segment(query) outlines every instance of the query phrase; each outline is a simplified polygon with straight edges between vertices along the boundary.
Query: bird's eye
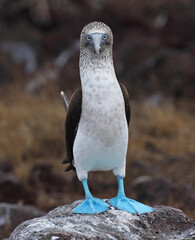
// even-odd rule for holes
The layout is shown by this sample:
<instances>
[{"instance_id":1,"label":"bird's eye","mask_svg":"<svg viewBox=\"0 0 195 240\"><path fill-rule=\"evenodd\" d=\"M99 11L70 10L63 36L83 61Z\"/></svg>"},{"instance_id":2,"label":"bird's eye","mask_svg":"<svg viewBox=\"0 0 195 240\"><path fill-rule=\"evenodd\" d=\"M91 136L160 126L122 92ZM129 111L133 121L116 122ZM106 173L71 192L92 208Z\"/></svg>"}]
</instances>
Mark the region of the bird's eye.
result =
<instances>
[{"instance_id":1,"label":"bird's eye","mask_svg":"<svg viewBox=\"0 0 195 240\"><path fill-rule=\"evenodd\" d=\"M90 35L89 37L88 35L86 38L87 41L90 41L91 39Z\"/></svg>"},{"instance_id":2,"label":"bird's eye","mask_svg":"<svg viewBox=\"0 0 195 240\"><path fill-rule=\"evenodd\" d=\"M106 34L103 35L103 40L107 40L107 38L108 38Z\"/></svg>"}]
</instances>

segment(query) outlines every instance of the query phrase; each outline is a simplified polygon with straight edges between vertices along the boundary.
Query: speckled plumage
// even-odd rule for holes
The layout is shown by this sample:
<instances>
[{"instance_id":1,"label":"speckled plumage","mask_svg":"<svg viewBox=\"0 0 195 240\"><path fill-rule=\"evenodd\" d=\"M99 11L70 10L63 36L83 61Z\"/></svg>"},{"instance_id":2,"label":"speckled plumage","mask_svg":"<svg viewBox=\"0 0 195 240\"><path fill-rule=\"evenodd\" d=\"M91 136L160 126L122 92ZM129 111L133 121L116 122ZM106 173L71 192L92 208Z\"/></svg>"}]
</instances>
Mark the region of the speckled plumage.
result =
<instances>
[{"instance_id":1,"label":"speckled plumage","mask_svg":"<svg viewBox=\"0 0 195 240\"><path fill-rule=\"evenodd\" d=\"M82 181L85 194L85 200L73 210L74 213L85 214L95 214L107 211L111 206L115 208L135 214L140 214L154 211L154 209L148 206L126 197L124 189L124 184L123 179L125 176L127 145L128 145L128 128L130 121L130 105L128 93L124 85L118 83L113 65L112 54L113 37L110 28L102 23L94 22L87 25L81 32L80 47L80 73L82 89L75 92L69 103L65 126L66 134L67 157L62 163L70 163L66 171L73 169L75 167L79 180ZM112 170L118 181L118 193L116 197L110 199L106 202L98 198L94 198L89 189L87 181L89 171L107 171Z\"/></svg>"},{"instance_id":2,"label":"speckled plumage","mask_svg":"<svg viewBox=\"0 0 195 240\"><path fill-rule=\"evenodd\" d=\"M97 22L93 22L84 27L81 33L80 44L80 73L82 89L82 107L80 120L73 148L74 162L79 180L87 179L87 175L89 171L102 171L113 170L114 174L123 177L125 176L126 155L128 140L128 127L125 112L125 107L123 95L115 74L112 56L112 51L113 37L110 28L105 24ZM85 46L87 34L98 33L96 32L106 33L108 36L107 42L103 50L98 55Z\"/></svg>"},{"instance_id":3,"label":"speckled plumage","mask_svg":"<svg viewBox=\"0 0 195 240\"><path fill-rule=\"evenodd\" d=\"M113 35L111 29L105 24L101 22L92 22L84 27L81 33L80 38L80 70L89 66L95 67L94 64L97 66L98 64L98 68L104 67L105 63L109 64L107 63L109 62L112 66L113 64L112 55ZM107 45L103 53L99 55L95 55L94 53L90 51L90 49L85 48L86 42L86 36L87 34L91 34L93 32L102 32L107 33L109 45Z\"/></svg>"}]
</instances>

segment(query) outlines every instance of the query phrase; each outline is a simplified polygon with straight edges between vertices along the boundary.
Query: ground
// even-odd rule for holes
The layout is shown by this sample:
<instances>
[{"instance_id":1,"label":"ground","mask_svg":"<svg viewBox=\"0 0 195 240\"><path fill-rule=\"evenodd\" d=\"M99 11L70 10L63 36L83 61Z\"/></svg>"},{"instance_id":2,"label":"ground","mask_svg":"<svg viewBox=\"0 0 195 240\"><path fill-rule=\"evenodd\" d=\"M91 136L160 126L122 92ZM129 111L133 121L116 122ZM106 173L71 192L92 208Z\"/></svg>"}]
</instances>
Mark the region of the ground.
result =
<instances>
[{"instance_id":1,"label":"ground","mask_svg":"<svg viewBox=\"0 0 195 240\"><path fill-rule=\"evenodd\" d=\"M132 117L130 128L130 135L125 184L126 193L130 197L150 205L168 205L182 209L189 216L194 217L195 196L193 191L195 183L194 169L195 155L195 125L194 121L195 109L194 97L195 87L195 0L150 0L146 1L104 0L79 1L31 0L0 0L0 7L0 166L0 202L27 204L32 204L46 211L84 197L82 186L74 172L64 173L65 166L60 164L65 156L64 127L65 114L60 95L61 89L70 97L74 90L80 87L79 68L79 38L82 28L90 22L95 20L104 22L109 25L113 32L114 40L113 55L117 78L127 87L131 99ZM112 173L90 173L89 180L89 185L94 195L99 197L106 198L115 197L117 190L117 182Z\"/></svg>"},{"instance_id":2,"label":"ground","mask_svg":"<svg viewBox=\"0 0 195 240\"><path fill-rule=\"evenodd\" d=\"M61 162L65 156L64 127L65 113L58 90L52 90L56 93L55 97L50 98L50 93L37 96L24 93L18 87L6 89L6 93L2 96L0 104L0 117L1 115L0 128L1 135L0 142L1 148L0 150L1 166L7 174L13 174L18 182L25 186L26 191L33 195L30 199L25 197L25 190L23 196L9 197L2 190L1 201L6 201L6 195L9 202L20 201L33 204L45 210L52 209L52 207L71 202L76 199L83 197L82 187L73 171L64 174L64 167ZM194 114L192 111L193 103L182 101L175 104L171 99L163 98L157 103L153 104L150 98L146 98L138 101L132 100L132 120L130 126L130 133L129 148L127 156L127 166L125 182L126 191L128 196L147 203L151 205L156 204L164 204L183 209L190 216L194 216L193 207L194 198L192 190L194 186L194 171L193 167L195 155L195 151L193 139L195 138L194 127ZM117 191L117 183L112 173L89 173L89 184L95 196L106 198L113 197Z\"/></svg>"}]
</instances>

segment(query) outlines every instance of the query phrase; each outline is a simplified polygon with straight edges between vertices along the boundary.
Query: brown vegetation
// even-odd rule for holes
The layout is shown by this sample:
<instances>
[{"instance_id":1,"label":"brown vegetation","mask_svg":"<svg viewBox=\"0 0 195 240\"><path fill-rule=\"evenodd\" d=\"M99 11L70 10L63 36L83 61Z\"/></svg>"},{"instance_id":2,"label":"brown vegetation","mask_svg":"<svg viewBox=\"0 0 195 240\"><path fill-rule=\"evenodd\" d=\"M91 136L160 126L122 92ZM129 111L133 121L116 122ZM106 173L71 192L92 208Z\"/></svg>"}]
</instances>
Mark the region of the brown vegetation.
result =
<instances>
[{"instance_id":1,"label":"brown vegetation","mask_svg":"<svg viewBox=\"0 0 195 240\"><path fill-rule=\"evenodd\" d=\"M35 197L35 204L44 209L49 209L60 204L71 202L72 200L80 198L82 194L82 188L76 177L74 172L67 173L63 173L64 166L60 164L65 155L64 132L64 124L65 114L58 90L55 97L50 98L48 94L37 96L27 94L16 88L14 89L9 89L0 101L0 130L1 134L0 143L1 147L0 152L0 157L2 162L9 160L14 168L14 175L29 189L37 190ZM130 130L130 134L129 149L127 159L126 189L129 196L139 198L140 188L139 177L144 176L147 180L149 176L150 181L144 181L143 184L149 183L146 188L149 193L145 192L141 199L151 204L167 204L184 209L189 215L193 215L191 205L184 197L189 198L190 191L194 186L194 170L192 167L194 163L195 151L193 139L195 138L194 130L194 116L187 107L190 104L184 103L175 105L171 100L167 100L154 107L146 101L132 101L132 118ZM109 175L102 173L91 173L89 181L93 192L101 197L110 197L114 195L117 190L116 181L111 173ZM164 182L159 184L167 185L169 193L167 197L163 195L168 193L162 188L162 199L157 196L153 188L153 182L158 183L160 178ZM184 189L186 196L183 196L182 188ZM153 193L148 188L153 189ZM155 194L151 199L151 194Z\"/></svg>"},{"instance_id":2,"label":"brown vegetation","mask_svg":"<svg viewBox=\"0 0 195 240\"><path fill-rule=\"evenodd\" d=\"M1 0L0 5L0 158L0 201L32 204L46 210L62 204L69 203L83 196L82 187L74 172L64 173L64 167L61 163L65 156L64 127L65 114L59 93L63 89L69 97L76 88L80 85L78 64L79 48L78 40L81 29L90 21L99 20L108 24L114 32L114 61L118 79L126 85L131 96L132 116L125 183L126 191L128 196L151 205L156 204L163 204L182 208L189 216L194 216L195 197L193 191L195 183L194 175L195 147L194 143L195 135L194 111L195 73L195 37L194 33L195 25L195 0L125 1L106 0L88 1L65 1L45 0L41 1L27 0ZM90 186L94 195L106 198L113 197L117 190L117 184L112 173L91 173L89 179Z\"/></svg>"}]
</instances>

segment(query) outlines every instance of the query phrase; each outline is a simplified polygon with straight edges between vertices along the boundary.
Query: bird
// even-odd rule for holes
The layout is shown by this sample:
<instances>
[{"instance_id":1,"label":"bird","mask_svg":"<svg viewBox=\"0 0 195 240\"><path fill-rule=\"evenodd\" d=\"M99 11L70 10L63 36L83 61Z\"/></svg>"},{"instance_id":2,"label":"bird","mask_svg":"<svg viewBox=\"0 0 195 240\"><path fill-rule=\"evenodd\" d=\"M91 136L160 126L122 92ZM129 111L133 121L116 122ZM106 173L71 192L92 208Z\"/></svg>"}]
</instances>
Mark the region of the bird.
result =
<instances>
[{"instance_id":1,"label":"bird","mask_svg":"<svg viewBox=\"0 0 195 240\"><path fill-rule=\"evenodd\" d=\"M86 25L81 32L80 39L80 55L79 64L81 84L81 89L76 90L69 101L63 91L61 93L62 100L67 111L65 123L65 135L67 155L62 164L70 163L66 170L75 170L79 180L82 182L85 194L85 201L73 209L73 213L94 214L107 211L111 207L132 213L137 214L152 212L153 208L126 197L124 189L124 180L126 169L126 157L128 145L129 133L129 128L131 113L130 102L128 92L125 86L118 82L114 69L112 47L113 49L113 35L110 27L104 23L95 21ZM118 193L116 197L106 201L93 196L89 189L87 180L89 171L108 171L112 170L118 181Z\"/></svg>"}]
</instances>

